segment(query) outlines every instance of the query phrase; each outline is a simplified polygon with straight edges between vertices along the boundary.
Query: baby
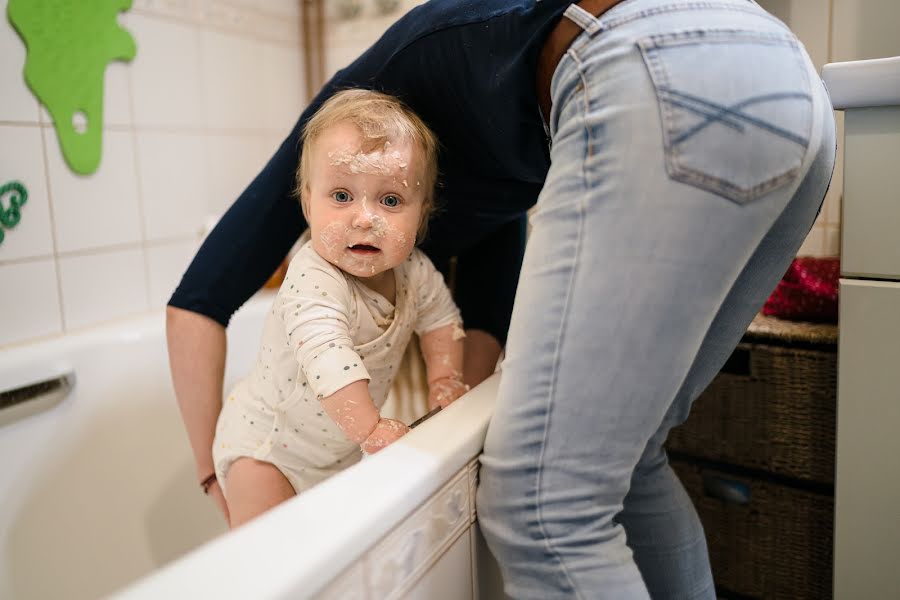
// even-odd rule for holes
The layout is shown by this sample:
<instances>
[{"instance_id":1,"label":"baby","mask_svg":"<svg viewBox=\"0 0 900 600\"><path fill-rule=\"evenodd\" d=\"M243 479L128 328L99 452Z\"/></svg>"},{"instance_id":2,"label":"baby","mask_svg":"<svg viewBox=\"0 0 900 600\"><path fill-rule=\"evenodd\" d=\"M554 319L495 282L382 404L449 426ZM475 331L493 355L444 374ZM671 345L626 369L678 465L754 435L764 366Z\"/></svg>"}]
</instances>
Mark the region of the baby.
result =
<instances>
[{"instance_id":1,"label":"baby","mask_svg":"<svg viewBox=\"0 0 900 600\"><path fill-rule=\"evenodd\" d=\"M463 335L460 316L440 273L414 244L423 237L432 205L437 170L436 139L424 123L404 105L390 96L366 90L343 90L329 99L305 125L297 189L312 238L294 255L263 328L261 347L254 370L227 397L219 417L213 451L217 478L224 491L233 528L360 460L363 453L373 454L406 434L408 426L379 414L413 331L419 335L427 372L430 408L445 407L467 390L462 381Z\"/></svg>"}]
</instances>

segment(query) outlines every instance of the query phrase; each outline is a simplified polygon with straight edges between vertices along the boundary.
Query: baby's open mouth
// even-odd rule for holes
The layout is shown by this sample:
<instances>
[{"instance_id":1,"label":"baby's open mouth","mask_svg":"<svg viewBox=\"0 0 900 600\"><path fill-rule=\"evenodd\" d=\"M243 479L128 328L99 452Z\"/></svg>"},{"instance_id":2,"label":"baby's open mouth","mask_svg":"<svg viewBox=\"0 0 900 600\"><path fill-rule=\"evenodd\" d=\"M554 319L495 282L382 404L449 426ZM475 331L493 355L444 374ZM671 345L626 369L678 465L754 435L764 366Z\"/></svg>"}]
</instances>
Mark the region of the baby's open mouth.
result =
<instances>
[{"instance_id":1,"label":"baby's open mouth","mask_svg":"<svg viewBox=\"0 0 900 600\"><path fill-rule=\"evenodd\" d=\"M381 251L378 248L370 245L362 244L357 244L350 247L350 250L355 253L373 254Z\"/></svg>"}]
</instances>

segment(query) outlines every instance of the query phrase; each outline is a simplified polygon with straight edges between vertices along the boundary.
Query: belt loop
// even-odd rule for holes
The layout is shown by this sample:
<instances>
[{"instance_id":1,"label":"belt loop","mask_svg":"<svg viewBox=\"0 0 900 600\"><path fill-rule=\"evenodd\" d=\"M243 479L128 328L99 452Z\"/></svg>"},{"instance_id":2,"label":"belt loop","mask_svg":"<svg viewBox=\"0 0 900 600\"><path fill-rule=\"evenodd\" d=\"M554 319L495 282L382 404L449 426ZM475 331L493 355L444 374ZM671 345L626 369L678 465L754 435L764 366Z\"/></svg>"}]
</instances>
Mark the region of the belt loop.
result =
<instances>
[{"instance_id":1,"label":"belt loop","mask_svg":"<svg viewBox=\"0 0 900 600\"><path fill-rule=\"evenodd\" d=\"M572 21L590 35L593 35L599 31L601 27L601 23L599 19L578 5L573 3L567 7L563 15Z\"/></svg>"}]
</instances>

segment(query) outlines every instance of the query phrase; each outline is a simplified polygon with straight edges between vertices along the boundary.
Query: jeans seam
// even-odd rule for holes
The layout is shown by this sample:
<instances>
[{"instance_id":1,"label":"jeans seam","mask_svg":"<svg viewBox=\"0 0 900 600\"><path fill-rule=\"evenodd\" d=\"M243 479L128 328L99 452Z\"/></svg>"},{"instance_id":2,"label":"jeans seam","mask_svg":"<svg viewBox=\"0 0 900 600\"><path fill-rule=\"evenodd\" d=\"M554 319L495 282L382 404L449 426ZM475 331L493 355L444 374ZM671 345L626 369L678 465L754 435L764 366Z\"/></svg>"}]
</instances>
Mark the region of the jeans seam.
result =
<instances>
[{"instance_id":1,"label":"jeans seam","mask_svg":"<svg viewBox=\"0 0 900 600\"><path fill-rule=\"evenodd\" d=\"M583 102L583 110L582 121L586 138L586 147L589 157L593 156L594 147L593 136L590 127L583 123L589 111L588 82L583 67L583 63L576 50L570 50L569 53L572 58L580 80L582 88ZM583 185L587 188L589 183L588 178L587 160L583 160L581 169Z\"/></svg>"},{"instance_id":2,"label":"jeans seam","mask_svg":"<svg viewBox=\"0 0 900 600\"><path fill-rule=\"evenodd\" d=\"M552 545L544 524L541 497L544 458L547 445L550 417L559 369L560 355L559 353L564 333L564 326L568 314L581 246L584 218L585 199L581 194L581 199L575 204L578 218L577 235L572 263L571 273L566 291L565 301L560 318L556 346L552 362L552 372L543 432L537 463L537 469L535 482L536 516L539 531L543 538L547 552L556 559L567 582L577 599L581 600L583 596L579 591L560 554ZM583 74L580 68L581 64L577 57L573 55L583 81Z\"/></svg>"},{"instance_id":3,"label":"jeans seam","mask_svg":"<svg viewBox=\"0 0 900 600\"><path fill-rule=\"evenodd\" d=\"M778 24L782 24L779 20L766 12L754 3L744 7L735 4L731 2L711 1L696 1L646 9L617 18L613 16L608 18L600 17L600 31L607 31L636 20L668 13L695 10L724 10L754 14Z\"/></svg>"}]
</instances>

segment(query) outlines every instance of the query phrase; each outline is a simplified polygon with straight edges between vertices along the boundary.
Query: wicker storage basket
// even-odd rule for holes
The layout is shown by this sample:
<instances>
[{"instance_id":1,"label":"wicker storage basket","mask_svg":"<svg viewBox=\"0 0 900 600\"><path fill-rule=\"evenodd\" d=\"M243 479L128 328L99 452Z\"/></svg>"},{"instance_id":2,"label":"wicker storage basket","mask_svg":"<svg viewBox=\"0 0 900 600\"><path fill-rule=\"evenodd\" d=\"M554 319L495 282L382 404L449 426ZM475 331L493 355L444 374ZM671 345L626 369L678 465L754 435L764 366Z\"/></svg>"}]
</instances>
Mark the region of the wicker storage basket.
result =
<instances>
[{"instance_id":1,"label":"wicker storage basket","mask_svg":"<svg viewBox=\"0 0 900 600\"><path fill-rule=\"evenodd\" d=\"M833 498L829 495L747 476L737 475L679 460L672 460L671 464L694 502L705 529L716 586L720 598L761 599L820 600L832 598Z\"/></svg>"},{"instance_id":2,"label":"wicker storage basket","mask_svg":"<svg viewBox=\"0 0 900 600\"><path fill-rule=\"evenodd\" d=\"M758 316L722 371L694 403L689 419L670 433L667 447L673 455L689 455L714 461L763 470L787 477L829 483L834 481L836 408L837 328L832 325L794 323Z\"/></svg>"}]
</instances>

